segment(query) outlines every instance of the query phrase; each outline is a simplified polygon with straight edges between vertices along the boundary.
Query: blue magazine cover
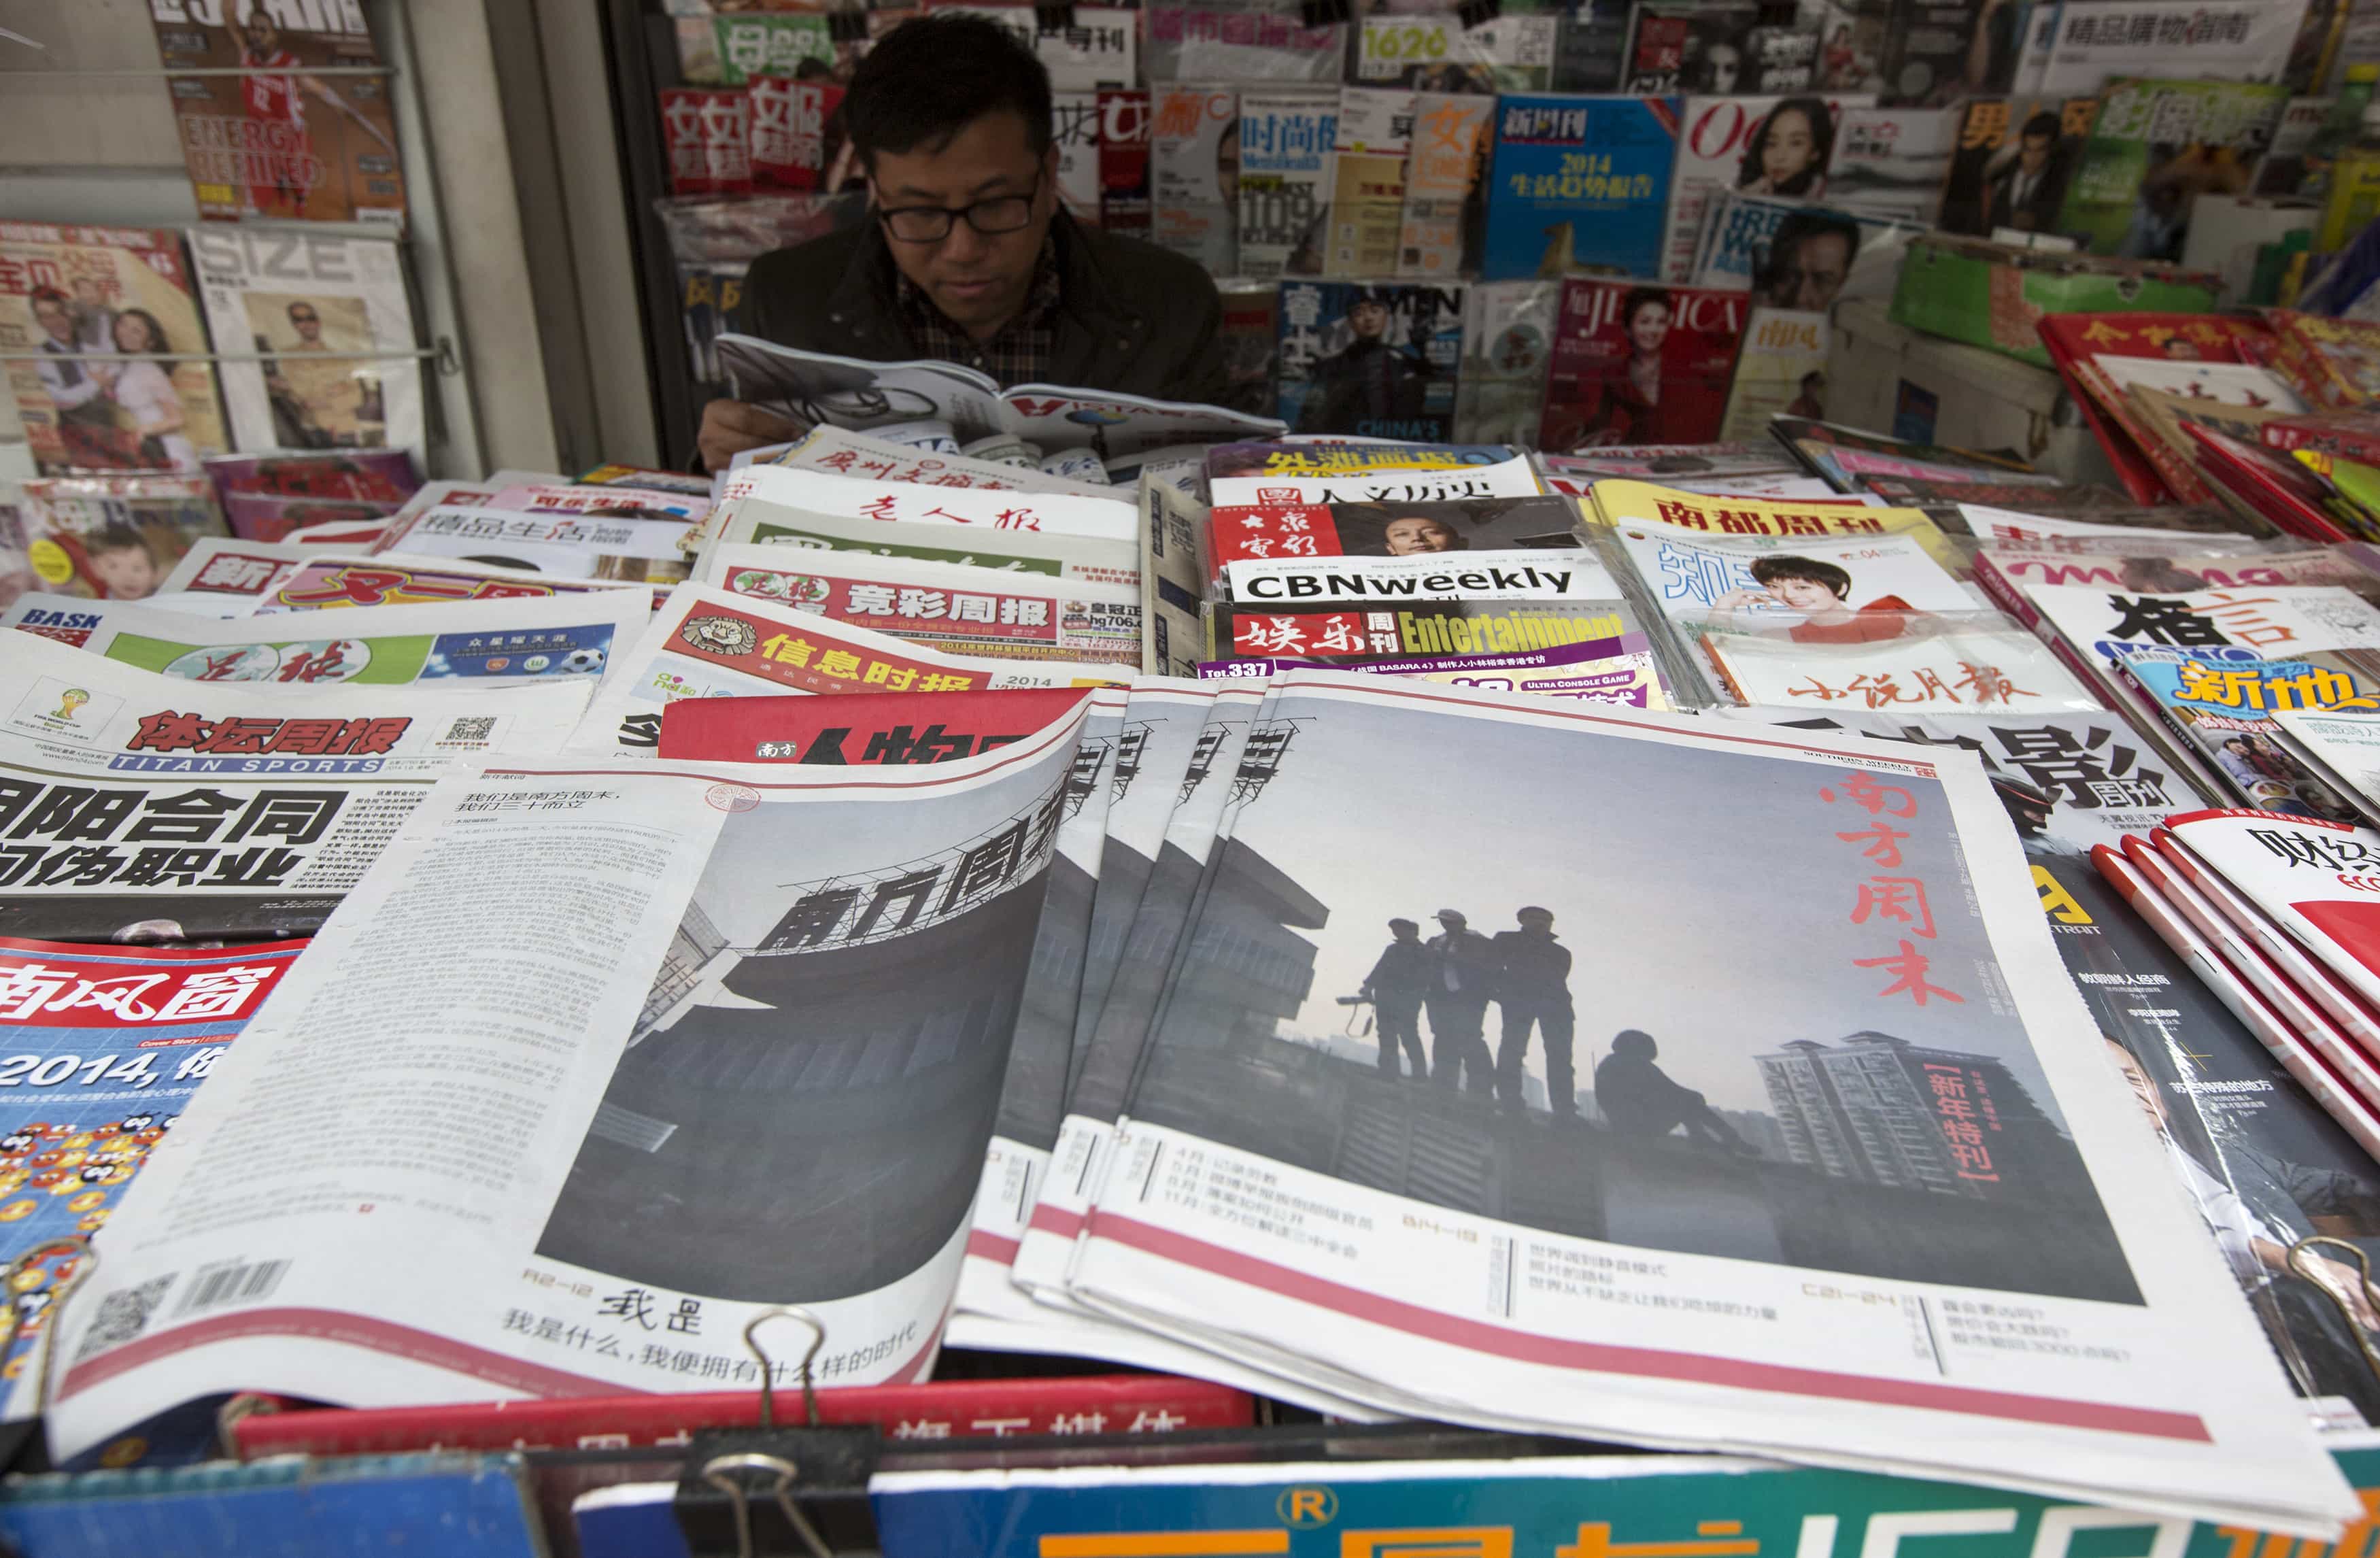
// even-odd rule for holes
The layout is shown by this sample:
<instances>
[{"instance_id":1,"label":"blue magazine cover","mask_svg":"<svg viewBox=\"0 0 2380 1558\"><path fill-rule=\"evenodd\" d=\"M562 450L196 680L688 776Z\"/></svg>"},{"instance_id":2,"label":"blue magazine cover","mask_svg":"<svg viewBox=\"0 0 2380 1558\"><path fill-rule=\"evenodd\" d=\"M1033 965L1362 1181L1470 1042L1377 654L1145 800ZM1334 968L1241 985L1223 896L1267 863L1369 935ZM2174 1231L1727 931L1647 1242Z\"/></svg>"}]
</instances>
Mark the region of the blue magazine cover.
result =
<instances>
[{"instance_id":1,"label":"blue magazine cover","mask_svg":"<svg viewBox=\"0 0 2380 1558\"><path fill-rule=\"evenodd\" d=\"M1279 415L1293 432L1436 442L1451 436L1462 347L1462 287L1337 282L1282 282L1278 298Z\"/></svg>"},{"instance_id":2,"label":"blue magazine cover","mask_svg":"<svg viewBox=\"0 0 2380 1558\"><path fill-rule=\"evenodd\" d=\"M1506 95L1497 104L1493 164L1488 185L1483 275L1488 281L1556 275L1583 271L1651 278L1659 275L1664 225L1682 105L1676 97Z\"/></svg>"}]
</instances>

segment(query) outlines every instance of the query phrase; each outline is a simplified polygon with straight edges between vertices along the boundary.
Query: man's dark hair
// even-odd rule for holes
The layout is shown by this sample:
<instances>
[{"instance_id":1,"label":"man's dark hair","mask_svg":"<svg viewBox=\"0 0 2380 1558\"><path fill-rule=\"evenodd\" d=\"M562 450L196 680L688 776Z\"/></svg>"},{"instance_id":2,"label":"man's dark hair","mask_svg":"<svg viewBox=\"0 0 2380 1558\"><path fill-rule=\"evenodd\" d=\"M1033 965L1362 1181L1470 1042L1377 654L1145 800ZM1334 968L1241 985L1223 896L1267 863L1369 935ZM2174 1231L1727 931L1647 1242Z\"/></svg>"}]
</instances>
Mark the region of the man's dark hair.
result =
<instances>
[{"instance_id":1,"label":"man's dark hair","mask_svg":"<svg viewBox=\"0 0 2380 1558\"><path fill-rule=\"evenodd\" d=\"M856 67L843 109L851 141L864 164L872 170L878 153L941 150L968 124L993 112L1013 112L1024 119L1028 144L1038 158L1048 150L1051 131L1051 90L1047 70L1029 47L1001 24L971 14L941 14L912 18L879 40Z\"/></svg>"},{"instance_id":2,"label":"man's dark hair","mask_svg":"<svg viewBox=\"0 0 2380 1558\"><path fill-rule=\"evenodd\" d=\"M65 292L55 286L44 286L36 288L30 295L29 307L47 301L62 308L72 308L72 301Z\"/></svg>"},{"instance_id":3,"label":"man's dark hair","mask_svg":"<svg viewBox=\"0 0 2380 1558\"><path fill-rule=\"evenodd\" d=\"M1857 220L1840 213L1803 208L1791 211L1779 223L1754 279L1754 290L1765 294L1773 290L1788 267L1798 268L1800 246L1813 237L1830 234L1841 236L1846 243L1845 269L1856 259L1863 233Z\"/></svg>"},{"instance_id":4,"label":"man's dark hair","mask_svg":"<svg viewBox=\"0 0 2380 1558\"><path fill-rule=\"evenodd\" d=\"M1846 599L1852 582L1848 571L1832 563L1789 554L1757 557L1750 564L1749 570L1755 581L1765 586L1779 578L1800 578L1818 583L1840 599Z\"/></svg>"},{"instance_id":5,"label":"man's dark hair","mask_svg":"<svg viewBox=\"0 0 2380 1558\"><path fill-rule=\"evenodd\" d=\"M1781 220L1772 237L1768 251L1772 269L1781 265L1805 239L1826 234L1836 234L1843 237L1848 246L1847 261L1855 259L1863 234L1858 221L1848 214L1822 210L1798 209L1791 212Z\"/></svg>"},{"instance_id":6,"label":"man's dark hair","mask_svg":"<svg viewBox=\"0 0 2380 1558\"><path fill-rule=\"evenodd\" d=\"M2040 136L2055 141L2060 138L2061 122L2056 114L2045 110L2036 112L2025 121L2020 132L2020 140Z\"/></svg>"}]
</instances>

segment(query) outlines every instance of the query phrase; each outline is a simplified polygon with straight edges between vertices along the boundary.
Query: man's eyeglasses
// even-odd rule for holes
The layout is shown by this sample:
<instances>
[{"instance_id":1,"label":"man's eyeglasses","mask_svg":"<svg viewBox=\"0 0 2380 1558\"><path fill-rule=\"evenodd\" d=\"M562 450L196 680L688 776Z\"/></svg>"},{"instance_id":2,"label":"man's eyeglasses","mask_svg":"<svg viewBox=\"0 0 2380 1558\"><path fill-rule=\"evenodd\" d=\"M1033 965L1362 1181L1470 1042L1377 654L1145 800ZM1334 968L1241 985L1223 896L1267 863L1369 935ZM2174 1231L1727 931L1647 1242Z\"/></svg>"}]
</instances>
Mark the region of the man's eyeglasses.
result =
<instances>
[{"instance_id":1,"label":"man's eyeglasses","mask_svg":"<svg viewBox=\"0 0 2380 1558\"><path fill-rule=\"evenodd\" d=\"M939 242L949 235L954 220L963 217L978 235L994 236L1021 230L1030 225L1042 175L1037 173L1031 189L1025 194L990 197L960 208L919 206L882 210L878 214L890 237L903 241L919 243Z\"/></svg>"}]
</instances>

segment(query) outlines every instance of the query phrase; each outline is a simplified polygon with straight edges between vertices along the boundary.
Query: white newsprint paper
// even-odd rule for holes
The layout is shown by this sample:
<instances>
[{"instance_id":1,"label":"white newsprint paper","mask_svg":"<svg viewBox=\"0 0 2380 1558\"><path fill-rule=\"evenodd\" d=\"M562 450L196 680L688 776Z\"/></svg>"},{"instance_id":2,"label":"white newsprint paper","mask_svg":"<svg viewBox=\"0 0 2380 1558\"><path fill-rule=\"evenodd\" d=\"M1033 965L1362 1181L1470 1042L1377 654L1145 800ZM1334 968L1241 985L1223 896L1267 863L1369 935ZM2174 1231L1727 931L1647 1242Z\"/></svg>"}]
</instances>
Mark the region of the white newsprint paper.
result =
<instances>
[{"instance_id":1,"label":"white newsprint paper","mask_svg":"<svg viewBox=\"0 0 2380 1558\"><path fill-rule=\"evenodd\" d=\"M485 759L541 757L559 750L587 709L590 677L503 684L461 681L297 686L177 678L11 629L0 633L0 936L125 943L281 939L310 932L374 862L382 847L439 777Z\"/></svg>"},{"instance_id":2,"label":"white newsprint paper","mask_svg":"<svg viewBox=\"0 0 2380 1558\"><path fill-rule=\"evenodd\" d=\"M1068 1283L1093 1308L1378 1406L1434 1418L1988 1483L2256 1528L2325 1532L2357 1511L2061 966L2012 826L1975 757L1456 689L1303 671L1278 681L1234 776L1239 797L1188 937L1243 947L1241 979L1180 983L1160 1008ZM1475 1035L1488 999L1498 1102L1383 1072L1366 1042L1342 1039L1339 998L1420 1003L1427 1030ZM1448 926L1442 909L1469 918L1433 942L1417 983L1383 954L1392 918ZM1581 773L1627 806L1579 806ZM1448 791L1450 763L1479 780L1475 797ZM1383 819L1427 819L1391 848Z\"/></svg>"},{"instance_id":3,"label":"white newsprint paper","mask_svg":"<svg viewBox=\"0 0 2380 1558\"><path fill-rule=\"evenodd\" d=\"M225 1391L280 1392L358 1406L731 1388L758 1381L741 1329L771 1305L806 1305L824 1324L820 1385L922 1380L953 1298L1081 724L1079 713L994 753L923 769L552 761L455 776L438 786L247 1029L109 1223L103 1272L62 1332L52 1430L60 1455L78 1452L173 1403Z\"/></svg>"}]
</instances>

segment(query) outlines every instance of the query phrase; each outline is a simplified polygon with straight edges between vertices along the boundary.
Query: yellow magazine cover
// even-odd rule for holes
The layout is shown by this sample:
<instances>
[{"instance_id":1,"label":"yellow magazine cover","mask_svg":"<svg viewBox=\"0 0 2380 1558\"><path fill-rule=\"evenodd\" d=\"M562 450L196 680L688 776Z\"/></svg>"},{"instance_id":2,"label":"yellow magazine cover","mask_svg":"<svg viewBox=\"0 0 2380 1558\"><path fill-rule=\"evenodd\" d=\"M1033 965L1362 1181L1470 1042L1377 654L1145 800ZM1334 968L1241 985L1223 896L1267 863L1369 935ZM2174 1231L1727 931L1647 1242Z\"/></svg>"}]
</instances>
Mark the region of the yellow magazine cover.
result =
<instances>
[{"instance_id":1,"label":"yellow magazine cover","mask_svg":"<svg viewBox=\"0 0 2380 1558\"><path fill-rule=\"evenodd\" d=\"M1640 481L1615 480L1594 482L1590 498L1578 504L1584 518L1605 526L1637 525L1667 526L1713 536L1829 537L1908 534L1917 539L1930 555L1956 574L1965 574L1969 566L1955 543L1919 508L1864 506L1855 503L1817 500L1773 501L1691 493Z\"/></svg>"}]
</instances>

